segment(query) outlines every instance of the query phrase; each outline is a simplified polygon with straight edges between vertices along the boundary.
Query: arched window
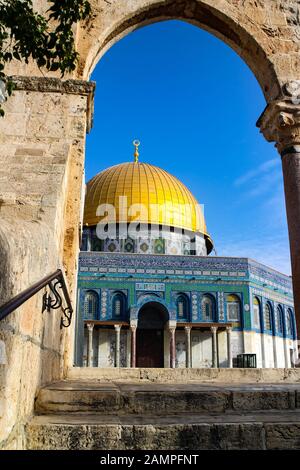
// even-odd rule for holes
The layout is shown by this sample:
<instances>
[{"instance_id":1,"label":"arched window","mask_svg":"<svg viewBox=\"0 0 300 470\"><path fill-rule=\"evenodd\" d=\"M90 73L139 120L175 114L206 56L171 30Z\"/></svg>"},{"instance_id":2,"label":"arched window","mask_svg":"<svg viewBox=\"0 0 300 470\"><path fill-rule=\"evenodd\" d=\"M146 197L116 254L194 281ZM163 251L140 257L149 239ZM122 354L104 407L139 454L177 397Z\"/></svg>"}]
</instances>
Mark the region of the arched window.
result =
<instances>
[{"instance_id":1,"label":"arched window","mask_svg":"<svg viewBox=\"0 0 300 470\"><path fill-rule=\"evenodd\" d=\"M281 335L283 332L283 314L282 307L279 305L278 304L276 311L275 322L276 328L276 332L280 333Z\"/></svg>"},{"instance_id":2,"label":"arched window","mask_svg":"<svg viewBox=\"0 0 300 470\"><path fill-rule=\"evenodd\" d=\"M294 332L293 319L293 314L291 309L289 309L287 310L286 319L286 332L288 336L293 336Z\"/></svg>"},{"instance_id":3,"label":"arched window","mask_svg":"<svg viewBox=\"0 0 300 470\"><path fill-rule=\"evenodd\" d=\"M253 324L254 328L259 329L261 329L260 314L260 302L258 298L256 297L254 297L253 302Z\"/></svg>"},{"instance_id":4,"label":"arched window","mask_svg":"<svg viewBox=\"0 0 300 470\"><path fill-rule=\"evenodd\" d=\"M177 312L177 316L179 319L182 318L187 319L188 317L188 300L186 296L187 295L181 294L177 296L176 302Z\"/></svg>"},{"instance_id":5,"label":"arched window","mask_svg":"<svg viewBox=\"0 0 300 470\"><path fill-rule=\"evenodd\" d=\"M272 331L272 312L270 304L267 302L264 307L264 329L270 331Z\"/></svg>"},{"instance_id":6,"label":"arched window","mask_svg":"<svg viewBox=\"0 0 300 470\"><path fill-rule=\"evenodd\" d=\"M233 294L229 294L226 299L227 303L227 320L230 321L236 322L240 322L240 300L238 296Z\"/></svg>"},{"instance_id":7,"label":"arched window","mask_svg":"<svg viewBox=\"0 0 300 470\"><path fill-rule=\"evenodd\" d=\"M98 251L103 251L103 240L99 238L98 237L97 232L95 228L89 228L90 246L91 244L90 250L87 251L95 251L100 252Z\"/></svg>"},{"instance_id":8,"label":"arched window","mask_svg":"<svg viewBox=\"0 0 300 470\"><path fill-rule=\"evenodd\" d=\"M124 315L125 311L125 297L123 293L116 293L115 295L114 293L112 304L112 313L113 317L118 318L122 317Z\"/></svg>"},{"instance_id":9,"label":"arched window","mask_svg":"<svg viewBox=\"0 0 300 470\"><path fill-rule=\"evenodd\" d=\"M209 295L203 295L201 303L202 315L203 320L206 321L213 321L215 317L215 306L213 298Z\"/></svg>"},{"instance_id":10,"label":"arched window","mask_svg":"<svg viewBox=\"0 0 300 470\"><path fill-rule=\"evenodd\" d=\"M92 291L88 291L85 295L84 300L84 318L87 319L92 319L96 320L97 319L98 305L98 295L96 292Z\"/></svg>"}]
</instances>

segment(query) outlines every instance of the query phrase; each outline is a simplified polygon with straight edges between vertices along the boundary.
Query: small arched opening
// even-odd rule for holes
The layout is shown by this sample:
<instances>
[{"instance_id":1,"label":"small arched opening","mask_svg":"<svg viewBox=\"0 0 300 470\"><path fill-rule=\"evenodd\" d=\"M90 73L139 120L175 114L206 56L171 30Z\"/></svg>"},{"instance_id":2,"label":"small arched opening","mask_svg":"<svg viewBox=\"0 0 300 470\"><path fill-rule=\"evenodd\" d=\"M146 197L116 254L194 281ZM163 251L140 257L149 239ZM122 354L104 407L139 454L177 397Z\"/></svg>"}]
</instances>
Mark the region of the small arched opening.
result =
<instances>
[{"instance_id":1,"label":"small arched opening","mask_svg":"<svg viewBox=\"0 0 300 470\"><path fill-rule=\"evenodd\" d=\"M136 359L137 367L157 368L164 367L164 331L166 323L169 319L169 314L165 306L158 302L149 302L141 307L138 318L138 322L136 344Z\"/></svg>"}]
</instances>

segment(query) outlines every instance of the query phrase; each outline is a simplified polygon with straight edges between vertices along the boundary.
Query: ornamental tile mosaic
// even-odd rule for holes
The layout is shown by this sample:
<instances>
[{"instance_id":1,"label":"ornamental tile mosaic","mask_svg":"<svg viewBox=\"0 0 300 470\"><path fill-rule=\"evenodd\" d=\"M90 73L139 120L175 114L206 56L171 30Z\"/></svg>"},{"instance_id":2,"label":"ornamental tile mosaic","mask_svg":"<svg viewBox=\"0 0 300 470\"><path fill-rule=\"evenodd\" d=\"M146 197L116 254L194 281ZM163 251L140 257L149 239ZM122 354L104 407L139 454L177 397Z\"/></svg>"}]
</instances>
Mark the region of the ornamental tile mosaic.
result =
<instances>
[{"instance_id":1,"label":"ornamental tile mosaic","mask_svg":"<svg viewBox=\"0 0 300 470\"><path fill-rule=\"evenodd\" d=\"M218 292L218 307L219 319L220 321L224 321L225 317L224 310L224 292Z\"/></svg>"},{"instance_id":2,"label":"ornamental tile mosaic","mask_svg":"<svg viewBox=\"0 0 300 470\"><path fill-rule=\"evenodd\" d=\"M199 271L204 276L211 276L213 271L220 273L222 277L229 274L230 277L246 277L260 281L268 284L281 286L287 289L291 292L292 288L291 278L249 259L245 258L215 257L181 256L163 255L165 256L113 253L107 253L81 252L79 257L80 261L80 269L83 273L84 268L101 266L101 268L110 267L126 267L128 271L133 268L150 268L159 270L159 272L164 272L163 269L174 269L178 271L188 265L190 270L194 270L193 273L199 275Z\"/></svg>"},{"instance_id":3,"label":"ornamental tile mosaic","mask_svg":"<svg viewBox=\"0 0 300 470\"><path fill-rule=\"evenodd\" d=\"M226 321L226 297L229 292L239 296L244 307L242 311L244 329L251 330L252 302L252 296L255 295L280 305L285 310L293 306L291 278L249 259L239 258L158 255L122 253L104 253L80 252L78 286L80 294L79 310L83 312L83 300L86 291L93 289L99 293L98 320L107 320L112 318L112 307L111 300L113 292L118 291L126 293L128 308L125 319L137 319L141 302L155 299L167 308L171 319L176 319L177 312L174 294L183 293L189 297L189 309L187 318L193 322L203 322L203 312L201 312L201 296L208 294L215 299L215 319L221 323ZM235 329L242 329L241 325L237 325ZM83 319L83 313L78 314Z\"/></svg>"},{"instance_id":4,"label":"ornamental tile mosaic","mask_svg":"<svg viewBox=\"0 0 300 470\"><path fill-rule=\"evenodd\" d=\"M163 239L158 239L154 240L154 253L157 254L164 254L165 252L165 240Z\"/></svg>"},{"instance_id":5,"label":"ornamental tile mosaic","mask_svg":"<svg viewBox=\"0 0 300 470\"><path fill-rule=\"evenodd\" d=\"M151 240L149 239L139 239L138 242L138 250L136 250L140 253L144 253L145 254L150 252L151 250Z\"/></svg>"},{"instance_id":6,"label":"ornamental tile mosaic","mask_svg":"<svg viewBox=\"0 0 300 470\"><path fill-rule=\"evenodd\" d=\"M134 240L130 238L127 238L124 242L124 251L128 253L133 253L135 248Z\"/></svg>"}]
</instances>

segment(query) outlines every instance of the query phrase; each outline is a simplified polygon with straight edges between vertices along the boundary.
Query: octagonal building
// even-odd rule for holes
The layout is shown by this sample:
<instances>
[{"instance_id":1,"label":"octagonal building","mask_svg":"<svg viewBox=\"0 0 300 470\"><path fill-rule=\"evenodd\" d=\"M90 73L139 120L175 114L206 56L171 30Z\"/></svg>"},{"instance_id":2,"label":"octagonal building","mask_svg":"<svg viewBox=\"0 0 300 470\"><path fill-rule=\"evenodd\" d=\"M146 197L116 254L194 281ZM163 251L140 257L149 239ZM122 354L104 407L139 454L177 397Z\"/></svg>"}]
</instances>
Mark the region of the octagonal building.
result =
<instances>
[{"instance_id":1,"label":"octagonal building","mask_svg":"<svg viewBox=\"0 0 300 470\"><path fill-rule=\"evenodd\" d=\"M75 354L75 365L87 367L199 368L212 367L293 367L296 355L296 329L291 278L248 258L209 256L213 249L213 242L208 232L202 207L189 190L179 179L159 167L138 161L138 149L136 145L134 161L115 165L99 173L87 183L84 211L82 244L79 260L77 319Z\"/></svg>"}]
</instances>

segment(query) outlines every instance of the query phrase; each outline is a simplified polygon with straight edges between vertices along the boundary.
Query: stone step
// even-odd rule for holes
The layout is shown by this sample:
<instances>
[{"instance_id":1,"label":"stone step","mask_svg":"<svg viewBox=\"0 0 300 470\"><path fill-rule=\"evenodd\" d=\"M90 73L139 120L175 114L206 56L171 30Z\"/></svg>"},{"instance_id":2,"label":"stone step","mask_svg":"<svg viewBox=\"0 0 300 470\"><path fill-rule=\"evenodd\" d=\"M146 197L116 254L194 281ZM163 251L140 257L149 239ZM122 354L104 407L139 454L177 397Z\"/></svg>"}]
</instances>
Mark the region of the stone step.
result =
<instances>
[{"instance_id":1,"label":"stone step","mask_svg":"<svg viewBox=\"0 0 300 470\"><path fill-rule=\"evenodd\" d=\"M69 413L54 415L35 416L26 426L26 433L27 449L42 450L136 450L207 450L228 449L237 450L246 449L250 450L271 449L300 449L300 410L294 410L240 413L236 412L213 414L179 413L175 415L113 415Z\"/></svg>"},{"instance_id":2,"label":"stone step","mask_svg":"<svg viewBox=\"0 0 300 470\"><path fill-rule=\"evenodd\" d=\"M244 383L300 383L300 368L290 369L262 369L258 368L254 369L226 368L189 368L177 368L173 369L167 368L112 368L90 367L73 367L68 370L68 379L73 380L79 380L109 382L144 382L167 383L208 383L235 383L239 384Z\"/></svg>"},{"instance_id":3,"label":"stone step","mask_svg":"<svg viewBox=\"0 0 300 470\"><path fill-rule=\"evenodd\" d=\"M36 402L36 410L37 414L74 413L128 414L159 415L183 413L222 413L273 410L300 410L300 384L243 384L239 385L231 384L190 384L126 383L103 383L67 380L52 384L40 390Z\"/></svg>"}]
</instances>

